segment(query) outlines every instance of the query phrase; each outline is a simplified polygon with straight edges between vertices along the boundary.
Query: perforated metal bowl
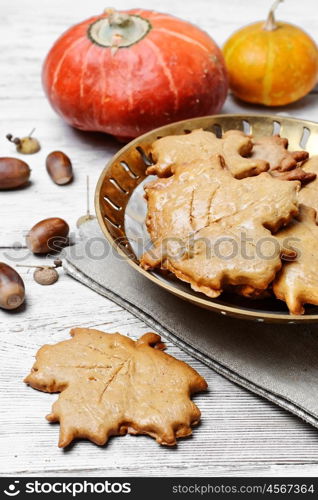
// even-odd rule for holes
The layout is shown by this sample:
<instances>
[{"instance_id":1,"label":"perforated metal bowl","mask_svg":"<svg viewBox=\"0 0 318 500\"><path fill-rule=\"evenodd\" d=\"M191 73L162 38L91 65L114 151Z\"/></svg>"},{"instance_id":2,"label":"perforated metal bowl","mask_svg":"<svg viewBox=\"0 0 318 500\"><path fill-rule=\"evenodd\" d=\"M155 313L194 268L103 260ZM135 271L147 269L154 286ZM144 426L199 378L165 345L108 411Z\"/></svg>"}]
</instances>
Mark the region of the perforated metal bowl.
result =
<instances>
[{"instance_id":1,"label":"perforated metal bowl","mask_svg":"<svg viewBox=\"0 0 318 500\"><path fill-rule=\"evenodd\" d=\"M95 207L99 223L104 234L109 241L128 262L135 270L161 287L185 300L220 314L259 321L280 322L318 322L318 307L308 305L304 316L290 316L284 303L276 299L252 300L233 295L222 294L218 299L211 299L192 290L189 285L172 276L158 272L147 272L140 267L138 259L150 240L144 224L146 213L146 203L143 197L143 186L145 179L145 170L151 162L149 155L150 145L158 138L168 135L181 134L199 128L211 131L219 136L224 130L237 129L258 136L278 134L288 138L290 149L294 150L302 148L308 151L311 155L318 154L318 123L272 115L216 115L177 122L157 129L137 138L125 146L115 155L102 172L96 188Z\"/></svg>"}]
</instances>

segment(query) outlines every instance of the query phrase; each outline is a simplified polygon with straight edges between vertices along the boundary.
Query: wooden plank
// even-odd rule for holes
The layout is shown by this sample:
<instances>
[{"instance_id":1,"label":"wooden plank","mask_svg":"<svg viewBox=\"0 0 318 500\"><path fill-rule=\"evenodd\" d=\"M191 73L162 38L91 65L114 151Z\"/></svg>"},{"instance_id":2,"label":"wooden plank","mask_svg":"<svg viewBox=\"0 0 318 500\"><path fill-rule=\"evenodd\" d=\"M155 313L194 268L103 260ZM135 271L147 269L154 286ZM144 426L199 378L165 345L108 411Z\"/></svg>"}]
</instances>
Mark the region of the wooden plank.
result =
<instances>
[{"instance_id":1,"label":"wooden plank","mask_svg":"<svg viewBox=\"0 0 318 500\"><path fill-rule=\"evenodd\" d=\"M40 75L41 65L47 51L60 33L73 23L100 10L100 3L95 1L89 4L80 0L75 11L60 0L44 5L38 0L33 0L29 3L24 0L20 0L20 10L9 4L4 9L4 21L0 55L1 74L0 99L1 110L0 133L2 155L16 155L14 146L3 139L6 133L11 132L20 135L26 134L34 127L43 147L40 153L23 159L29 162L32 172L32 185L22 190L0 193L1 229L0 247L7 247L24 243L24 236L30 227L41 218L52 216L60 216L66 219L74 232L76 219L85 209L85 184L86 174L90 176L90 190L92 199L97 180L106 163L121 146L118 142L106 135L80 132L69 127L53 112L43 95ZM192 4L178 1L172 3L165 0L160 3L160 10L168 11L198 24L208 31L220 45L225 41L226 37L238 27L256 19L265 11L263 2L259 0L250 4L247 13L238 1L222 2L222 9L215 2L212 10L206 0L200 0L193 9ZM303 118L315 120L317 116L317 94L312 94L302 101L283 108L268 109L261 107L247 106L229 96L223 109L225 113L265 112L269 113L278 112ZM62 187L56 186L49 178L45 169L45 159L48 153L59 148L69 155L74 164L75 180L73 184ZM301 15L296 17L300 25L304 25L310 33L315 34L315 28L310 9L302 9ZM299 6L295 0L291 0L284 14L285 20L293 20ZM135 6L133 0L121 0L117 8L131 8ZM19 43L12 44L12 31L18 34ZM143 0L139 6L149 8L149 2ZM13 59L15 70L11 70Z\"/></svg>"},{"instance_id":2,"label":"wooden plank","mask_svg":"<svg viewBox=\"0 0 318 500\"><path fill-rule=\"evenodd\" d=\"M44 418L56 396L40 393L25 386L22 381L32 365L35 352L43 343L53 343L67 338L69 329L74 326L87 326L113 332L118 330L135 338L149 329L144 324L124 310L64 275L54 286L44 288L34 282L31 270L21 269L27 288L26 308L19 312L0 311L0 395L0 474L49 475L161 476L266 475L316 475L318 471L318 435L316 430L279 408L231 383L168 343L169 352L192 365L208 380L210 391L194 398L202 412L202 424L195 430L192 438L181 441L175 450L160 447L150 438L129 436L111 439L107 446L100 448L88 442L79 442L66 451L57 449L58 425L49 425ZM101 11L101 2L79 0L75 3L58 0L43 3L39 0L21 0L1 6L2 34L0 42L0 133L1 155L15 155L14 147L3 139L6 133L26 134L34 127L42 145L41 153L27 158L32 168L32 186L19 191L0 194L0 247L11 247L16 243L23 245L25 232L39 219L50 216L63 216L75 232L75 221L85 210L85 177L90 174L92 195L99 175L106 162L121 146L107 135L79 132L65 125L49 107L41 89L40 68L46 52L61 32L71 25ZM192 2L161 0L159 10L169 12L199 25L210 33L219 44L223 43L229 34L241 26L265 16L267 8L262 0L251 1L247 10L240 0L199 0ZM313 93L302 101L282 109L267 110L243 105L229 96L223 112L275 112L315 120L318 114L317 93ZM59 148L71 156L75 171L75 183L64 187L55 186L45 172L45 158L48 152ZM308 0L305 8L300 9L298 0L289 0L288 4L280 6L278 17L303 26L311 35L316 36L315 2ZM0 252L0 259L8 262L43 263L43 259L31 256L24 250L7 249ZM117 9L135 7L135 0L117 0ZM138 6L148 8L158 8L157 2L139 0Z\"/></svg>"},{"instance_id":3,"label":"wooden plank","mask_svg":"<svg viewBox=\"0 0 318 500\"><path fill-rule=\"evenodd\" d=\"M20 268L21 273L26 283L27 299L25 310L20 313L0 312L0 357L1 361L0 384L1 401L0 410L0 473L40 473L67 475L71 470L75 474L100 475L194 475L268 474L278 466L305 464L315 467L318 462L318 435L315 429L279 408L231 383L169 343L168 352L189 363L207 379L210 389L207 393L196 396L195 400L202 412L202 424L195 430L192 439L181 440L176 451L161 447L150 438L129 436L111 439L107 446L100 448L88 442L78 442L67 451L57 449L58 425L49 425L44 418L57 396L40 393L24 385L22 381L32 365L35 352L42 344L55 342L68 338L69 329L74 326L92 327L111 332L118 331L136 338L149 328L127 312L61 273L61 279L54 285L45 288L33 282L32 271L26 268ZM17 259L19 252L5 250L0 256L1 260ZM30 255L24 263L43 263L42 259Z\"/></svg>"}]
</instances>

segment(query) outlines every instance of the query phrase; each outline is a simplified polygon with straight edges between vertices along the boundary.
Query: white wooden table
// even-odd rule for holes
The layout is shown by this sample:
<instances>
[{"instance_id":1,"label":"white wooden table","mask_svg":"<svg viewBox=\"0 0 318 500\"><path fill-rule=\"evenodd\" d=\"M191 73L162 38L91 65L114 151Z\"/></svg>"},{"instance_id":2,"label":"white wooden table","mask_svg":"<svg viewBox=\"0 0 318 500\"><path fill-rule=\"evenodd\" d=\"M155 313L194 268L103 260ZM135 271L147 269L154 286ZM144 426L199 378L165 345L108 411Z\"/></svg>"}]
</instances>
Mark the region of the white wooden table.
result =
<instances>
[{"instance_id":1,"label":"white wooden table","mask_svg":"<svg viewBox=\"0 0 318 500\"><path fill-rule=\"evenodd\" d=\"M44 418L56 396L40 393L25 386L22 380L32 365L35 352L43 343L53 343L67 338L69 329L74 326L93 327L110 332L118 331L136 337L148 329L143 323L116 305L62 274L58 284L44 289L33 281L31 272L23 268L22 273L27 289L26 307L18 313L0 311L0 470L1 474L134 476L257 475L316 475L318 471L318 431L295 417L231 383L170 344L168 352L188 362L207 379L211 391L195 398L202 411L202 423L191 438L181 441L176 450L160 447L150 438L129 436L111 439L107 447L98 447L88 442L78 442L65 452L57 448L58 425L49 425ZM99 1L44 0L0 0L1 29L0 50L0 155L15 155L14 147L3 138L7 132L25 135L34 127L43 147L42 151L28 159L32 169L32 186L23 190L0 193L0 259L12 263L23 258L25 263L43 262L43 258L28 257L25 248L11 249L18 244L23 246L25 232L38 220L50 216L60 216L66 219L75 232L75 220L85 212L85 176L90 175L92 194L99 175L107 160L120 146L107 136L79 132L68 127L51 110L42 92L40 78L41 63L50 46L60 33L72 24L101 11L106 5ZM221 0L171 1L132 0L117 0L116 8L146 7L169 12L194 22L209 32L220 45L230 33L244 24L263 18L270 3L262 1ZM70 186L58 187L51 182L45 170L44 161L47 153L55 149L61 149L71 156L75 170L75 181ZM280 6L278 17L301 25L314 37L317 33L316 1L306 0L300 5L298 0L289 0ZM313 120L318 120L317 90L301 101L281 110L268 110ZM224 112L252 112L265 110L243 105L229 97L224 107Z\"/></svg>"}]
</instances>

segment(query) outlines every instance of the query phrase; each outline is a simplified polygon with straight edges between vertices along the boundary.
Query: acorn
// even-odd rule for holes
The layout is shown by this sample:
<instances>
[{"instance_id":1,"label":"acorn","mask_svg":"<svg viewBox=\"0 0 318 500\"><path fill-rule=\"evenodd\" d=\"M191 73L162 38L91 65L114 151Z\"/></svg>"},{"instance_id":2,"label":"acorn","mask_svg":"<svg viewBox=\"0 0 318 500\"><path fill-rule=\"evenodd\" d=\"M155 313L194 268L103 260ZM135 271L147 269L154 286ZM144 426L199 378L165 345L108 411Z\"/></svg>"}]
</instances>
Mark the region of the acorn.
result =
<instances>
[{"instance_id":1,"label":"acorn","mask_svg":"<svg viewBox=\"0 0 318 500\"><path fill-rule=\"evenodd\" d=\"M25 154L33 154L38 152L41 148L40 144L38 140L32 136L34 129L33 129L29 135L21 138L15 137L14 138L12 134L7 134L6 137L8 140L16 145L16 149L18 153Z\"/></svg>"},{"instance_id":2,"label":"acorn","mask_svg":"<svg viewBox=\"0 0 318 500\"><path fill-rule=\"evenodd\" d=\"M54 284L58 279L59 275L55 268L51 267L48 267L44 266L46 267L41 267L35 270L33 275L34 279L37 283L45 286Z\"/></svg>"},{"instance_id":3,"label":"acorn","mask_svg":"<svg viewBox=\"0 0 318 500\"><path fill-rule=\"evenodd\" d=\"M67 184L72 181L73 177L73 173L72 164L70 158L66 154L61 151L53 151L47 156L46 161L46 165L47 171L53 181L58 185L63 185Z\"/></svg>"},{"instance_id":4,"label":"acorn","mask_svg":"<svg viewBox=\"0 0 318 500\"><path fill-rule=\"evenodd\" d=\"M58 251L68 244L68 240L69 226L62 218L49 218L41 221L34 225L26 236L26 243L31 252L38 254L45 254L51 251Z\"/></svg>"},{"instance_id":5,"label":"acorn","mask_svg":"<svg viewBox=\"0 0 318 500\"><path fill-rule=\"evenodd\" d=\"M25 288L24 283L20 275L12 268L8 265L0 261L0 307L4 309L11 310L18 308L24 301L25 297Z\"/></svg>"},{"instance_id":6,"label":"acorn","mask_svg":"<svg viewBox=\"0 0 318 500\"><path fill-rule=\"evenodd\" d=\"M17 268L18 267L34 268L35 270L33 276L34 279L38 284L46 286L54 284L59 278L59 275L56 269L62 266L62 260L57 258L54 262L54 266L50 266L44 265L45 266L35 265L23 265L17 264Z\"/></svg>"},{"instance_id":7,"label":"acorn","mask_svg":"<svg viewBox=\"0 0 318 500\"><path fill-rule=\"evenodd\" d=\"M28 164L21 160L16 158L10 157L0 157L0 190L17 188L26 185L29 180L31 171Z\"/></svg>"}]
</instances>

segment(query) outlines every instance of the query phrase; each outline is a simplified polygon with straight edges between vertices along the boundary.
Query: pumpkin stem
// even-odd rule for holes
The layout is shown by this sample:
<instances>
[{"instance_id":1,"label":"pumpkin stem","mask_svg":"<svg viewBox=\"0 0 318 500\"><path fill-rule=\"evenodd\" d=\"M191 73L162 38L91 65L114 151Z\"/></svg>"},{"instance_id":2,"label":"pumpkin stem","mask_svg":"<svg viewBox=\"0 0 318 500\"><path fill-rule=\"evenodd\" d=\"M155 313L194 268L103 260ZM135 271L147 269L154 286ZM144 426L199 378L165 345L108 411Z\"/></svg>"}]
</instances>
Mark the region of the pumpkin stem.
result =
<instances>
[{"instance_id":1,"label":"pumpkin stem","mask_svg":"<svg viewBox=\"0 0 318 500\"><path fill-rule=\"evenodd\" d=\"M280 3L284 1L285 0L275 0L270 10L266 21L264 27L264 29L268 31L272 31L276 29L277 27L277 25L274 14L276 9Z\"/></svg>"},{"instance_id":2,"label":"pumpkin stem","mask_svg":"<svg viewBox=\"0 0 318 500\"><path fill-rule=\"evenodd\" d=\"M105 13L109 14L108 15L108 21L111 26L118 26L122 27L126 26L130 23L132 22L131 18L128 14L119 12L114 9L106 9Z\"/></svg>"},{"instance_id":3,"label":"pumpkin stem","mask_svg":"<svg viewBox=\"0 0 318 500\"><path fill-rule=\"evenodd\" d=\"M152 26L148 20L140 16L119 12L113 9L106 9L104 13L108 16L100 18L89 26L88 31L88 36L90 40L100 46L111 48L111 53L115 54L119 48L129 47L145 37Z\"/></svg>"}]
</instances>

